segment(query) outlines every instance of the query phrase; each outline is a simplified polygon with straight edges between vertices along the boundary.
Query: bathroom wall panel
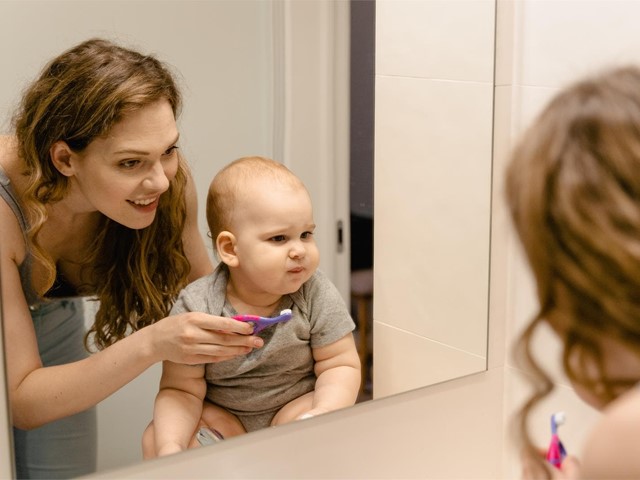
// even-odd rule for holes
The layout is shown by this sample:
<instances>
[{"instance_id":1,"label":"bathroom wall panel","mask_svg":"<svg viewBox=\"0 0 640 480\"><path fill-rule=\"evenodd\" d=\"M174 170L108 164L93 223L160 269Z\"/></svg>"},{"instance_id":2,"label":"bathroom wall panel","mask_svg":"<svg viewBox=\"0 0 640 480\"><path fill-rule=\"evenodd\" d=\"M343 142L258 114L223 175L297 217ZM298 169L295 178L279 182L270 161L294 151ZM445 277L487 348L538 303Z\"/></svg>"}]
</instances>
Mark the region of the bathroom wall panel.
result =
<instances>
[{"instance_id":1,"label":"bathroom wall panel","mask_svg":"<svg viewBox=\"0 0 640 480\"><path fill-rule=\"evenodd\" d=\"M496 17L495 24L496 28L495 53L495 74L494 82L496 86L500 86L511 85L513 81L513 65L514 59L513 55L515 26L514 21L516 3L512 0L496 0Z\"/></svg>"},{"instance_id":2,"label":"bathroom wall panel","mask_svg":"<svg viewBox=\"0 0 640 480\"><path fill-rule=\"evenodd\" d=\"M382 75L393 75L451 80L493 82L493 26L494 0L469 0L452 2L448 0L413 1L409 0L378 0L376 8L377 15L376 73Z\"/></svg>"},{"instance_id":3,"label":"bathroom wall panel","mask_svg":"<svg viewBox=\"0 0 640 480\"><path fill-rule=\"evenodd\" d=\"M384 397L400 391L406 391L415 389L425 385L431 385L466 375L470 373L483 371L486 367L486 360L484 356L475 355L409 332L376 321L375 326L374 349L376 353L373 371L374 377L373 382L375 398Z\"/></svg>"},{"instance_id":4,"label":"bathroom wall panel","mask_svg":"<svg viewBox=\"0 0 640 480\"><path fill-rule=\"evenodd\" d=\"M480 356L486 357L490 209L491 139L492 85L483 83L442 81L402 77L388 77L378 75L376 90L376 197L385 201L376 202L376 223L386 228L376 230L375 243L386 254L376 256L375 281L376 302L375 319L390 325Z\"/></svg>"},{"instance_id":5,"label":"bathroom wall panel","mask_svg":"<svg viewBox=\"0 0 640 480\"><path fill-rule=\"evenodd\" d=\"M561 0L543 1L527 0L519 3L525 21L521 23L521 44L517 58L520 72L520 80L524 85L558 86L577 77L603 67L621 62L636 61L640 58L640 42L626 40L637 38L637 19L640 15L640 3L632 0L602 1L570 1Z\"/></svg>"}]
</instances>

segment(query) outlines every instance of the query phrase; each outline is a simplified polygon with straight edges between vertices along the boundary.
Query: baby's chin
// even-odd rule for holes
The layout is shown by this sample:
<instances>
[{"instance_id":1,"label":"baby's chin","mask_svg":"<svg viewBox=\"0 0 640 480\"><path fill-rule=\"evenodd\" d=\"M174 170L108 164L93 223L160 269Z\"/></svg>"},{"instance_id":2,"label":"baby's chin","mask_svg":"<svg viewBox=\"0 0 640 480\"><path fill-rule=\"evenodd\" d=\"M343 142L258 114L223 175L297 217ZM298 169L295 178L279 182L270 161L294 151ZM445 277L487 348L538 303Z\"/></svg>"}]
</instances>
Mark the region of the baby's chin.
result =
<instances>
[{"instance_id":1,"label":"baby's chin","mask_svg":"<svg viewBox=\"0 0 640 480\"><path fill-rule=\"evenodd\" d=\"M294 293L300 290L304 284L308 279L307 279L303 281L298 283L297 282L295 286L289 286L283 289L281 294L279 295L289 295Z\"/></svg>"}]
</instances>

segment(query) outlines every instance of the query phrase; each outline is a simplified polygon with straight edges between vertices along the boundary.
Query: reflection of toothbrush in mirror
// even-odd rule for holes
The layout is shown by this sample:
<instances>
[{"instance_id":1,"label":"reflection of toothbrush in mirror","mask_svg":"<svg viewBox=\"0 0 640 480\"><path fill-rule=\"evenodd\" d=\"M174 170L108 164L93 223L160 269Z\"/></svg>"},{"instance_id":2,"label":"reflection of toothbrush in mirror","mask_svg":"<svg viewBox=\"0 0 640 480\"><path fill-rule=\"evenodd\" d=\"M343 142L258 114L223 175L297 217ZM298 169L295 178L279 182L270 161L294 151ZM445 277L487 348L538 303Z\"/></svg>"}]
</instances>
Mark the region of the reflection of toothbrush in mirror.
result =
<instances>
[{"instance_id":1,"label":"reflection of toothbrush in mirror","mask_svg":"<svg viewBox=\"0 0 640 480\"><path fill-rule=\"evenodd\" d=\"M552 434L550 443L546 457L547 461L560 470L562 462L566 456L566 451L561 441L560 440L557 432L558 426L564 424L566 417L564 412L556 412L551 417L551 434Z\"/></svg>"},{"instance_id":2,"label":"reflection of toothbrush in mirror","mask_svg":"<svg viewBox=\"0 0 640 480\"><path fill-rule=\"evenodd\" d=\"M238 315L231 317L237 320L249 323L254 327L252 334L256 334L266 328L277 323L288 321L292 316L292 311L289 309L283 309L277 317L263 317L255 315Z\"/></svg>"}]
</instances>

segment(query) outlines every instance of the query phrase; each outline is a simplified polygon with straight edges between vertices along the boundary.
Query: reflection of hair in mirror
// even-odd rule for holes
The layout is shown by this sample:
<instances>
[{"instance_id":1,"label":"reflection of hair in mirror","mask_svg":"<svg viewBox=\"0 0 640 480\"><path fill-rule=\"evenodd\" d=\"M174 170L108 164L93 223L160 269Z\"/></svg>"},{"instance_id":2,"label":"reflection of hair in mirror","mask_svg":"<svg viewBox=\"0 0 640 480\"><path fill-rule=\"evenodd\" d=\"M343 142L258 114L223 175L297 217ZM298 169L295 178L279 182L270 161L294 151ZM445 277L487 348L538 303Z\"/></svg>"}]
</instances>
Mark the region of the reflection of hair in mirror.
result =
<instances>
[{"instance_id":1,"label":"reflection of hair in mirror","mask_svg":"<svg viewBox=\"0 0 640 480\"><path fill-rule=\"evenodd\" d=\"M166 316L181 287L187 283L190 267L182 240L185 233L187 170L176 149L175 119L182 100L170 70L156 59L101 39L90 39L75 46L50 61L25 92L13 119L15 137L0 137L0 199L8 208L2 210L3 268L15 268L3 287L3 294L22 295L25 301L10 304L12 328L8 331L7 358L17 474L19 478L64 476L69 477L93 473L96 463L96 415L92 406L129 382L156 361L161 361L178 341L170 321L139 335L117 350L104 348ZM126 150L128 157L94 146L119 144L126 135L114 133L120 128L140 134L140 117L167 126L155 136L149 134L135 135L142 152ZM87 359L84 312L81 295L95 296L101 303L91 330L93 344L104 351ZM106 216L105 211L144 227L129 228ZM137 165L162 164L163 168L148 173ZM114 191L122 194L122 198L113 198ZM198 264L195 271L208 270ZM99 208L95 202L107 199ZM159 342L165 350L159 355Z\"/></svg>"},{"instance_id":2,"label":"reflection of hair in mirror","mask_svg":"<svg viewBox=\"0 0 640 480\"><path fill-rule=\"evenodd\" d=\"M176 116L180 112L181 96L170 70L155 58L124 48L102 39L92 39L81 43L58 56L46 65L40 75L25 92L21 105L14 118L20 156L24 161L30 181L23 200L30 220L29 236L35 258L46 268L47 280L39 290L40 296L55 283L55 266L49 254L40 247L38 234L47 218L46 205L64 197L68 190L68 180L49 160L49 152L54 142L62 140L74 151L81 152L96 138L108 132L113 125L128 114L160 100L167 100ZM183 251L181 234L185 216L184 193L186 174L182 164L168 192L162 196L158 211L158 220L144 230L131 230L104 216L88 257L81 263L92 266L92 272L86 276L85 293L97 295L100 305L92 331L96 346L104 347L125 336L129 328L139 329L166 315L171 302L185 282L190 267Z\"/></svg>"},{"instance_id":3,"label":"reflection of hair in mirror","mask_svg":"<svg viewBox=\"0 0 640 480\"><path fill-rule=\"evenodd\" d=\"M535 391L519 413L519 428L527 449L532 469L549 474L538 450L532 444L527 432L527 419L531 411L553 388L553 382L536 361L531 346L533 334L542 323L548 323L563 342L563 367L580 396L599 408L618 398L640 381L640 271L640 132L640 69L633 67L616 69L579 82L559 93L544 110L517 145L507 172L506 191L512 218L537 283L538 311L521 337L516 350L521 365L530 373ZM595 457L582 459L586 468ZM640 436L636 435L632 448L637 448ZM611 457L609 466L614 465L615 459Z\"/></svg>"}]
</instances>

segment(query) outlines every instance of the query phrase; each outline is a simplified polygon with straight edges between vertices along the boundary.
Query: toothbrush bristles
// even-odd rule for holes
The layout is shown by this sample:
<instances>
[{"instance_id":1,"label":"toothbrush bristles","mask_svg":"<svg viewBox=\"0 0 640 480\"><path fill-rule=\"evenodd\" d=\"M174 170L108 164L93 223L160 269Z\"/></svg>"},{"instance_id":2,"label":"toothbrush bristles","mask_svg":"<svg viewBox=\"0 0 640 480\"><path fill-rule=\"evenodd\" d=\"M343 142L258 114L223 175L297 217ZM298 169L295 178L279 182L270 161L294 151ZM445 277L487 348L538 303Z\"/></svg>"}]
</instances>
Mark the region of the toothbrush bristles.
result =
<instances>
[{"instance_id":1,"label":"toothbrush bristles","mask_svg":"<svg viewBox=\"0 0 640 480\"><path fill-rule=\"evenodd\" d=\"M565 412L561 411L554 414L554 418L556 425L560 425L565 423L566 417Z\"/></svg>"}]
</instances>

